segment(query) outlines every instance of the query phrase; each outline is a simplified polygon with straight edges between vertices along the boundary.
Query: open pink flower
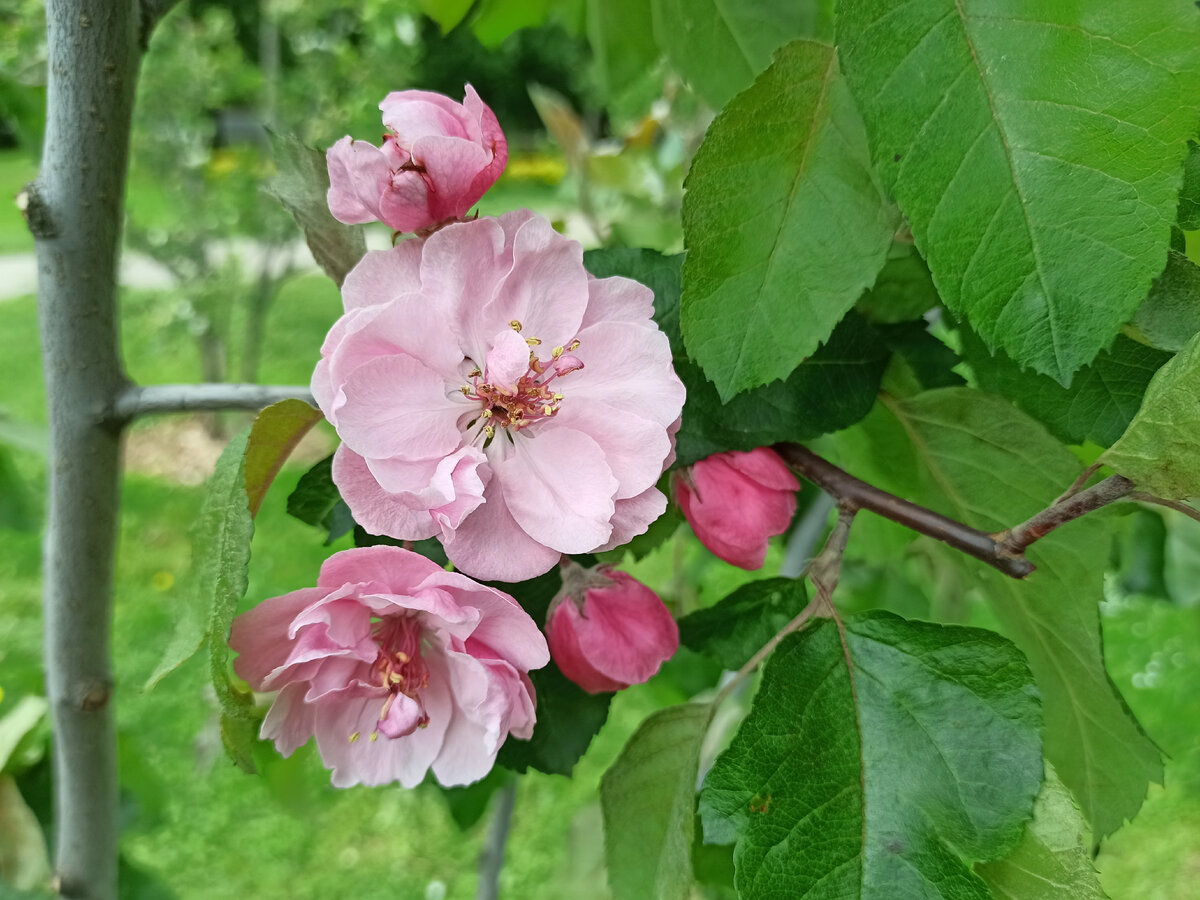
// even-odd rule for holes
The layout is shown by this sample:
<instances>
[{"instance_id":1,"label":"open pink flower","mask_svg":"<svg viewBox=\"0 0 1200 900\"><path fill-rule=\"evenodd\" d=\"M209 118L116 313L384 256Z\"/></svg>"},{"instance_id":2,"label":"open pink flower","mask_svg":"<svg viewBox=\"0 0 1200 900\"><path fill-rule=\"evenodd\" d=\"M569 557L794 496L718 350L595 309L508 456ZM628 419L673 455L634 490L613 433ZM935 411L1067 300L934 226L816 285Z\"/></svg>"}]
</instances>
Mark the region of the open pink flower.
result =
<instances>
[{"instance_id":1,"label":"open pink flower","mask_svg":"<svg viewBox=\"0 0 1200 900\"><path fill-rule=\"evenodd\" d=\"M546 219L525 210L451 225L422 240L367 254L342 285L346 313L330 330L312 380L314 397L343 440L333 462L333 477L356 520L370 532L410 540L439 537L452 563L471 576L515 582L549 571L563 555L617 547L645 530L665 509L666 499L654 485L673 456L673 439L685 393L672 368L669 344L652 320L651 290L626 278L593 279L583 268L581 246L557 234Z\"/></svg>"},{"instance_id":2,"label":"open pink flower","mask_svg":"<svg viewBox=\"0 0 1200 900\"><path fill-rule=\"evenodd\" d=\"M701 542L718 557L739 567L750 570L761 568L765 559L769 537L786 531L796 508L799 483L778 454L769 448L758 448L749 452L732 451L713 455L692 465L689 474L676 479L675 488L678 505Z\"/></svg>"},{"instance_id":3,"label":"open pink flower","mask_svg":"<svg viewBox=\"0 0 1200 900\"><path fill-rule=\"evenodd\" d=\"M414 90L390 93L380 105L387 130L381 147L346 136L337 142L326 155L330 181L328 203L333 216L348 225L380 220L399 232L423 230L464 216L503 172L508 156L506 139L494 114L468 84L462 105L438 93Z\"/></svg>"},{"instance_id":4,"label":"open pink flower","mask_svg":"<svg viewBox=\"0 0 1200 900\"><path fill-rule=\"evenodd\" d=\"M625 573L604 567L588 571L572 563L564 571L564 588L552 603L547 616L547 634L552 657L565 676L590 693L614 691L647 681L678 650L679 634L675 620L654 591Z\"/></svg>"},{"instance_id":5,"label":"open pink flower","mask_svg":"<svg viewBox=\"0 0 1200 900\"><path fill-rule=\"evenodd\" d=\"M399 548L382 546L348 550L331 556L323 566L316 586L269 599L234 620L230 644L239 654L234 669L255 691L279 691L260 731L286 757L314 735L335 786L378 785L397 781L409 788L421 782L430 768L443 785L467 784L488 774L507 735L530 738L535 721L533 688L526 673L549 662L547 646L535 623L509 595L444 570L421 555Z\"/></svg>"}]
</instances>

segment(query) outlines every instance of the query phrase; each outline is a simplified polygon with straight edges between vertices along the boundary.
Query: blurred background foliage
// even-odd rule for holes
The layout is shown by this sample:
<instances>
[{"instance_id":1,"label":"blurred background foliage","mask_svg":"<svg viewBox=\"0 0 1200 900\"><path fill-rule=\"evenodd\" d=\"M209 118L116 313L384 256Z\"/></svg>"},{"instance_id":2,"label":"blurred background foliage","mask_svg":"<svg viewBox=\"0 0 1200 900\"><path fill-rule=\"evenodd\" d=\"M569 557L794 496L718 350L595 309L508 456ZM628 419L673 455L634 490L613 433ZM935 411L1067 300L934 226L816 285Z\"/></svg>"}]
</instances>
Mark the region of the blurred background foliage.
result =
<instances>
[{"instance_id":1,"label":"blurred background foliage","mask_svg":"<svg viewBox=\"0 0 1200 900\"><path fill-rule=\"evenodd\" d=\"M421 87L458 98L469 81L495 111L510 141L509 169L479 206L485 215L529 205L585 244L682 250L679 213L685 172L715 109L747 84L778 43L797 34L830 38L832 0L779 1L766 27L744 32L740 61L695 22L707 5L663 0L369 0L352 8L335 0L186 0L158 27L142 67L128 193L127 262L141 273L122 294L122 339L130 376L143 384L217 379L306 384L324 334L341 311L336 288L312 270L295 225L262 188L273 172L266 136L268 127L324 149L346 133L376 142L382 130L377 104L389 91ZM485 837L489 788L445 795L435 788L334 791L311 745L287 760L263 754L260 779L240 774L220 750L215 699L195 658L148 693L139 690L161 655L177 607L187 602L188 530L229 422L172 418L140 422L129 436L117 581L116 655L122 759L124 896L135 898L469 898L475 892L475 860ZM1103 607L1106 651L1112 676L1146 729L1168 755L1168 790L1155 790L1138 819L1103 844L1097 861L1110 897L1167 900L1195 895L1200 860L1200 529L1170 511L1140 510L1122 517ZM45 421L34 298L0 295L0 714L0 874L24 888L45 880L50 790L42 685L39 557ZM716 675L684 652L650 683L623 692L572 779L535 773L522 777L501 885L505 896L606 898L597 792L598 779L648 712L687 699ZM44 116L45 20L41 0L9 0L0 11L0 189L12 197L36 174ZM981 607L931 554L876 547L856 556L853 542L838 597L850 608L887 607L907 615L978 620ZM324 547L320 534L285 515L285 498L303 471L333 448L332 434L320 431L281 476L260 514L247 603L310 584L322 560L350 540ZM756 575L717 561L681 530L630 569L682 612L711 604ZM0 217L0 259L26 259L33 244L14 205ZM715 847L696 856L704 896L723 897L729 851ZM775 545L762 574L775 574L785 556ZM388 246L389 233L372 232L370 246Z\"/></svg>"}]
</instances>

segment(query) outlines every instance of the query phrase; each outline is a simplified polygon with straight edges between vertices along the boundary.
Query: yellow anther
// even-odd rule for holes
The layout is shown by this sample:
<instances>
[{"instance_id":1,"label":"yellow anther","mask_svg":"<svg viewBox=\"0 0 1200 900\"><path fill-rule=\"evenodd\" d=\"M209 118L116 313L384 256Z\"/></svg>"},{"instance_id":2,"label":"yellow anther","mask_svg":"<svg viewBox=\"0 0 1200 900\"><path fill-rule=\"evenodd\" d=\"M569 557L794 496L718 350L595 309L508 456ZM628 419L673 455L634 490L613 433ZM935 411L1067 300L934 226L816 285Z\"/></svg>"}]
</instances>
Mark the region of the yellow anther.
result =
<instances>
[{"instance_id":1,"label":"yellow anther","mask_svg":"<svg viewBox=\"0 0 1200 900\"><path fill-rule=\"evenodd\" d=\"M469 396L471 390L470 386L464 385L460 389L464 396Z\"/></svg>"},{"instance_id":2,"label":"yellow anther","mask_svg":"<svg viewBox=\"0 0 1200 900\"><path fill-rule=\"evenodd\" d=\"M555 410L551 405L545 405L541 408L544 415L548 416L552 415Z\"/></svg>"},{"instance_id":3,"label":"yellow anther","mask_svg":"<svg viewBox=\"0 0 1200 900\"><path fill-rule=\"evenodd\" d=\"M576 350L581 344L580 340L576 339L569 345L568 349L572 351Z\"/></svg>"},{"instance_id":4,"label":"yellow anther","mask_svg":"<svg viewBox=\"0 0 1200 900\"><path fill-rule=\"evenodd\" d=\"M554 348L552 352L552 356L556 359L562 356L564 352L564 347L560 345Z\"/></svg>"},{"instance_id":5,"label":"yellow anther","mask_svg":"<svg viewBox=\"0 0 1200 900\"><path fill-rule=\"evenodd\" d=\"M481 414L481 418L489 418L493 416L493 412L490 408L484 410Z\"/></svg>"},{"instance_id":6,"label":"yellow anther","mask_svg":"<svg viewBox=\"0 0 1200 900\"><path fill-rule=\"evenodd\" d=\"M396 651L394 655L395 655L396 659L403 664L408 662L411 658L403 651Z\"/></svg>"},{"instance_id":7,"label":"yellow anther","mask_svg":"<svg viewBox=\"0 0 1200 900\"><path fill-rule=\"evenodd\" d=\"M555 400L560 402L563 398L563 394L558 392L557 392L553 394L554 401Z\"/></svg>"},{"instance_id":8,"label":"yellow anther","mask_svg":"<svg viewBox=\"0 0 1200 900\"><path fill-rule=\"evenodd\" d=\"M537 346L541 344L541 340L535 337L526 338L526 343L531 346Z\"/></svg>"},{"instance_id":9,"label":"yellow anther","mask_svg":"<svg viewBox=\"0 0 1200 900\"><path fill-rule=\"evenodd\" d=\"M475 367L468 373L468 377L479 377L483 374L479 367Z\"/></svg>"},{"instance_id":10,"label":"yellow anther","mask_svg":"<svg viewBox=\"0 0 1200 900\"><path fill-rule=\"evenodd\" d=\"M405 677L399 673L394 672L389 674L389 681L394 684L400 684L405 681Z\"/></svg>"},{"instance_id":11,"label":"yellow anther","mask_svg":"<svg viewBox=\"0 0 1200 900\"><path fill-rule=\"evenodd\" d=\"M494 438L495 431L494 426L488 425L484 427L484 431L487 438L490 439Z\"/></svg>"},{"instance_id":12,"label":"yellow anther","mask_svg":"<svg viewBox=\"0 0 1200 900\"><path fill-rule=\"evenodd\" d=\"M519 320L513 319L515 320L511 320L509 324L511 328L517 332L521 332L523 326Z\"/></svg>"},{"instance_id":13,"label":"yellow anther","mask_svg":"<svg viewBox=\"0 0 1200 900\"><path fill-rule=\"evenodd\" d=\"M360 738L360 734L357 730L349 735L349 743L355 743Z\"/></svg>"},{"instance_id":14,"label":"yellow anther","mask_svg":"<svg viewBox=\"0 0 1200 900\"><path fill-rule=\"evenodd\" d=\"M369 740L373 743L377 741L378 737L378 731L372 731L369 736Z\"/></svg>"}]
</instances>

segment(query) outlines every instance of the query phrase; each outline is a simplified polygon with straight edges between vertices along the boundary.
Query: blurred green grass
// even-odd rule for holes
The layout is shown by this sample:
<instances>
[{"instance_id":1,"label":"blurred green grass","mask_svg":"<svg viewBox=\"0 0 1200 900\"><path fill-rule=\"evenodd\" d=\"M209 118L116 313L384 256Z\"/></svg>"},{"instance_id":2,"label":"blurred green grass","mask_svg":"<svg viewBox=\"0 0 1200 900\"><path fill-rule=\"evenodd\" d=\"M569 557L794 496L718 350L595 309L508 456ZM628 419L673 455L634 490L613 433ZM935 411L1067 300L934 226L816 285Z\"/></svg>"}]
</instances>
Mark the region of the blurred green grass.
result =
<instances>
[{"instance_id":1,"label":"blurred green grass","mask_svg":"<svg viewBox=\"0 0 1200 900\"><path fill-rule=\"evenodd\" d=\"M470 898L475 891L475 863L486 825L459 832L436 788L334 791L311 746L286 761L264 757L264 777L247 777L227 762L216 733L216 708L200 660L191 660L147 694L141 689L170 634L175 607L187 601L188 527L198 511L203 490L131 472L125 478L116 577L115 651L127 821L123 844L127 858L168 885L181 898L321 898L351 896L429 897ZM1200 610L1133 598L1105 604L1105 635L1113 678L1149 733L1169 755L1166 790L1155 789L1137 819L1106 842L1097 861L1113 900L1169 900L1197 896L1200 860ZM596 802L598 779L648 711L687 698L670 676L619 694L607 724L571 779L535 774L522 778L502 881L504 896L543 900L607 896L599 866L603 847ZM41 668L39 534L17 532L0 535L0 679L2 716L21 694L39 687ZM347 542L325 549L315 531L285 515L285 499L303 469L289 465L268 496L257 523L247 604L312 583L323 558ZM264 382L306 384L324 333L341 310L337 292L327 280L314 274L285 283L273 308L263 358ZM122 302L122 338L130 375L143 384L194 380L200 363L186 329L172 325L170 292L125 292ZM34 298L0 301L0 407L22 422L45 422ZM688 604L706 605L753 576L714 560L683 533L632 570L668 597L680 582L700 587ZM16 452L18 468L37 493L44 486L44 461L32 453ZM153 432L161 419L139 423L138 430ZM777 547L766 571L779 562Z\"/></svg>"}]
</instances>

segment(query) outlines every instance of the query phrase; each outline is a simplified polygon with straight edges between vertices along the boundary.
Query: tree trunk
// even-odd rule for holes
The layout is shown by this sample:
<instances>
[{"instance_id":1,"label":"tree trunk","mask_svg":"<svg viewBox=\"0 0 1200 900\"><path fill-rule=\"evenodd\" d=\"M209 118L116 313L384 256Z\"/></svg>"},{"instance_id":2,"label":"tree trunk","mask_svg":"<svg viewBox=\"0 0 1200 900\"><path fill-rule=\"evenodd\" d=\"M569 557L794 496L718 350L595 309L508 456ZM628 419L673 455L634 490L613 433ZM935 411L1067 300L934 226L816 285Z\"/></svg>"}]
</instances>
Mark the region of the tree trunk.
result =
<instances>
[{"instance_id":1,"label":"tree trunk","mask_svg":"<svg viewBox=\"0 0 1200 900\"><path fill-rule=\"evenodd\" d=\"M117 897L118 787L110 653L113 566L119 495L121 429L109 412L127 383L120 360L116 314L117 261L139 50L140 11L134 0L47 0L48 41L47 123L41 171L29 190L27 216L35 237L39 275L39 305L50 436L48 519L44 554L45 668L54 733L56 888L63 897L113 900Z\"/></svg>"}]
</instances>

